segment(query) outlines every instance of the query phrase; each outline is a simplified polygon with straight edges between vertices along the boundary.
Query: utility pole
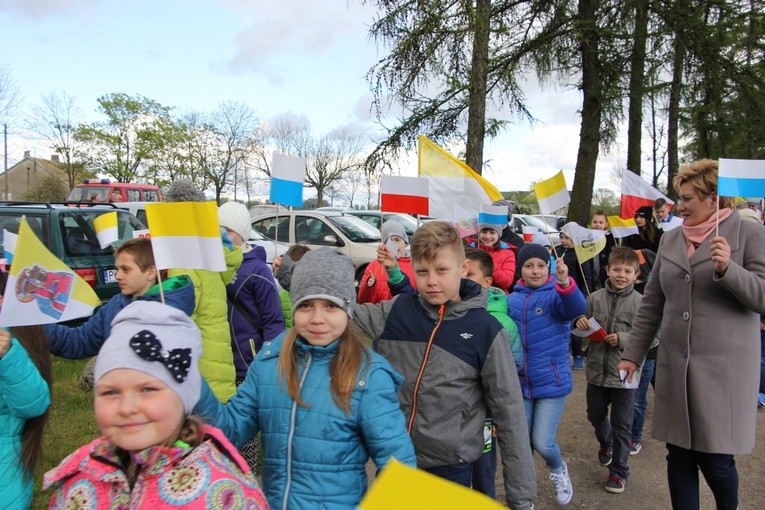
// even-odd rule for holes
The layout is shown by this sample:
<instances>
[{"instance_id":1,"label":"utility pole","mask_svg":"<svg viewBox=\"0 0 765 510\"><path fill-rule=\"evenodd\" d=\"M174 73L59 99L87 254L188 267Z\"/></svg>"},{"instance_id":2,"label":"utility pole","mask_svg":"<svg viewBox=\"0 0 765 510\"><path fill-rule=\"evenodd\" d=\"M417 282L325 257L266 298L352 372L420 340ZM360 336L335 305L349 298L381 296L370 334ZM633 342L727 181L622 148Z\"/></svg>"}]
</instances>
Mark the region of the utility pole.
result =
<instances>
[{"instance_id":1,"label":"utility pole","mask_svg":"<svg viewBox=\"0 0 765 510\"><path fill-rule=\"evenodd\" d=\"M8 173L7 175L8 167L8 141L7 124L4 124L4 200L8 200L9 185L8 180Z\"/></svg>"}]
</instances>

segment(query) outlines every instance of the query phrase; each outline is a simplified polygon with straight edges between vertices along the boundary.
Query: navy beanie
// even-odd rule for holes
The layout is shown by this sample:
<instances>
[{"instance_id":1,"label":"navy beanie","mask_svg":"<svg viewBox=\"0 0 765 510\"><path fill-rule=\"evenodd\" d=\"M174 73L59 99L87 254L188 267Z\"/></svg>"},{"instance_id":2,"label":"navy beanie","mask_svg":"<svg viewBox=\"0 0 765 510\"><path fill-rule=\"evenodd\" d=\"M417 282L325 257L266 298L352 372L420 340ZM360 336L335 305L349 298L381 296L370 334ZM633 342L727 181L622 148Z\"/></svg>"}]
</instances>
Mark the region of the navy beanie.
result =
<instances>
[{"instance_id":1,"label":"navy beanie","mask_svg":"<svg viewBox=\"0 0 765 510\"><path fill-rule=\"evenodd\" d=\"M546 262L549 269L551 255L543 245L529 243L522 246L516 257L518 272L528 260L532 258L538 258Z\"/></svg>"}]
</instances>

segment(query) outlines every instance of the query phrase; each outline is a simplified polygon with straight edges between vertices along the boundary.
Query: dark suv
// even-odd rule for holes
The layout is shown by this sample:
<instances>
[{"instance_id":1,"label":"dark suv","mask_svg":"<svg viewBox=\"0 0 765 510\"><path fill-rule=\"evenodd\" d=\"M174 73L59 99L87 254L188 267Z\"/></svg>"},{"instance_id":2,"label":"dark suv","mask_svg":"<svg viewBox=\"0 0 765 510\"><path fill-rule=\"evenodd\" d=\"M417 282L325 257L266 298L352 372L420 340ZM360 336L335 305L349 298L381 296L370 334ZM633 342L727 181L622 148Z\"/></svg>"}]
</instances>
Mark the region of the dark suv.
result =
<instances>
[{"instance_id":1,"label":"dark suv","mask_svg":"<svg viewBox=\"0 0 765 510\"><path fill-rule=\"evenodd\" d=\"M111 204L94 206L83 204L75 206L53 203L29 202L0 202L0 250L3 246L3 231L7 230L17 234L22 216L24 216L32 229L41 241L52 253L83 278L92 287L100 298L105 301L119 292L116 276L115 262L112 247L100 248L93 226L93 219L101 214L115 210L118 215L118 232L120 240L133 238L133 231L145 228L143 224L127 211L115 208Z\"/></svg>"}]
</instances>

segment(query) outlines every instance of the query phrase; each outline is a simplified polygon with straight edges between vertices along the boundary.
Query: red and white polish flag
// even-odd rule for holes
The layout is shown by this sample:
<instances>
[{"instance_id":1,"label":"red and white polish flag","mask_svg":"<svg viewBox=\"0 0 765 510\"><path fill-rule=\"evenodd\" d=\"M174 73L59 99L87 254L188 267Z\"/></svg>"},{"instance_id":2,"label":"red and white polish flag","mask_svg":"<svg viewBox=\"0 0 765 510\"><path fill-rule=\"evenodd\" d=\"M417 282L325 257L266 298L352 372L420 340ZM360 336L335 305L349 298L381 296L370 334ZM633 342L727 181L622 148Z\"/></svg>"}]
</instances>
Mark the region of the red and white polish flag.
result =
<instances>
[{"instance_id":1,"label":"red and white polish flag","mask_svg":"<svg viewBox=\"0 0 765 510\"><path fill-rule=\"evenodd\" d=\"M655 200L659 198L664 198L671 207L675 203L665 195L642 179L641 177L628 170L624 170L622 174L622 191L620 217L625 219L633 217L638 208L645 206L649 206L653 207Z\"/></svg>"},{"instance_id":2,"label":"red and white polish flag","mask_svg":"<svg viewBox=\"0 0 765 510\"><path fill-rule=\"evenodd\" d=\"M381 210L385 212L394 212L424 215L429 215L429 205L428 182L427 178L415 177L391 176L382 176L381 181Z\"/></svg>"}]
</instances>

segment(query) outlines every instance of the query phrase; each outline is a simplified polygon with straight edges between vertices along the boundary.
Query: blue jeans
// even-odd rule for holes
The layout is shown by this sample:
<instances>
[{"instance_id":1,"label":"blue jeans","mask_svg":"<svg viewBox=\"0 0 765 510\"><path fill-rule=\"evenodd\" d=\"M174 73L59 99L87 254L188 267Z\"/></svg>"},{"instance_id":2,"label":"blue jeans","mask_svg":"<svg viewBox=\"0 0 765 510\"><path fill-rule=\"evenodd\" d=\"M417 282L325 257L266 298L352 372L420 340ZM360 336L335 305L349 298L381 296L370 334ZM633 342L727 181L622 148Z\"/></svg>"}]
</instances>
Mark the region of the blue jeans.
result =
<instances>
[{"instance_id":1,"label":"blue jeans","mask_svg":"<svg viewBox=\"0 0 765 510\"><path fill-rule=\"evenodd\" d=\"M473 464L472 471L472 488L477 491L482 493L496 500L496 476L497 464L496 441L492 437L492 443L491 450L482 454Z\"/></svg>"},{"instance_id":2,"label":"blue jeans","mask_svg":"<svg viewBox=\"0 0 765 510\"><path fill-rule=\"evenodd\" d=\"M667 443L667 476L673 510L699 510L699 479L698 472L701 471L714 496L717 510L737 510L739 502L738 498L739 480L733 455L698 452Z\"/></svg>"},{"instance_id":3,"label":"blue jeans","mask_svg":"<svg viewBox=\"0 0 765 510\"><path fill-rule=\"evenodd\" d=\"M472 477L472 472L473 464L471 463L464 462L456 465L450 465L438 466L430 468L422 468L423 470L439 477L469 488L471 487Z\"/></svg>"},{"instance_id":4,"label":"blue jeans","mask_svg":"<svg viewBox=\"0 0 765 510\"><path fill-rule=\"evenodd\" d=\"M563 469L563 459L556 440L558 428L567 396L553 398L524 399L525 412L529 431L532 449L537 451L544 459L550 471L558 473Z\"/></svg>"},{"instance_id":5,"label":"blue jeans","mask_svg":"<svg viewBox=\"0 0 765 510\"><path fill-rule=\"evenodd\" d=\"M643 432L648 402L647 397L648 389L654 373L656 364L656 359L646 359L641 372L639 386L635 391L634 402L634 411L631 432L631 437L634 442L642 442L643 438Z\"/></svg>"}]
</instances>

